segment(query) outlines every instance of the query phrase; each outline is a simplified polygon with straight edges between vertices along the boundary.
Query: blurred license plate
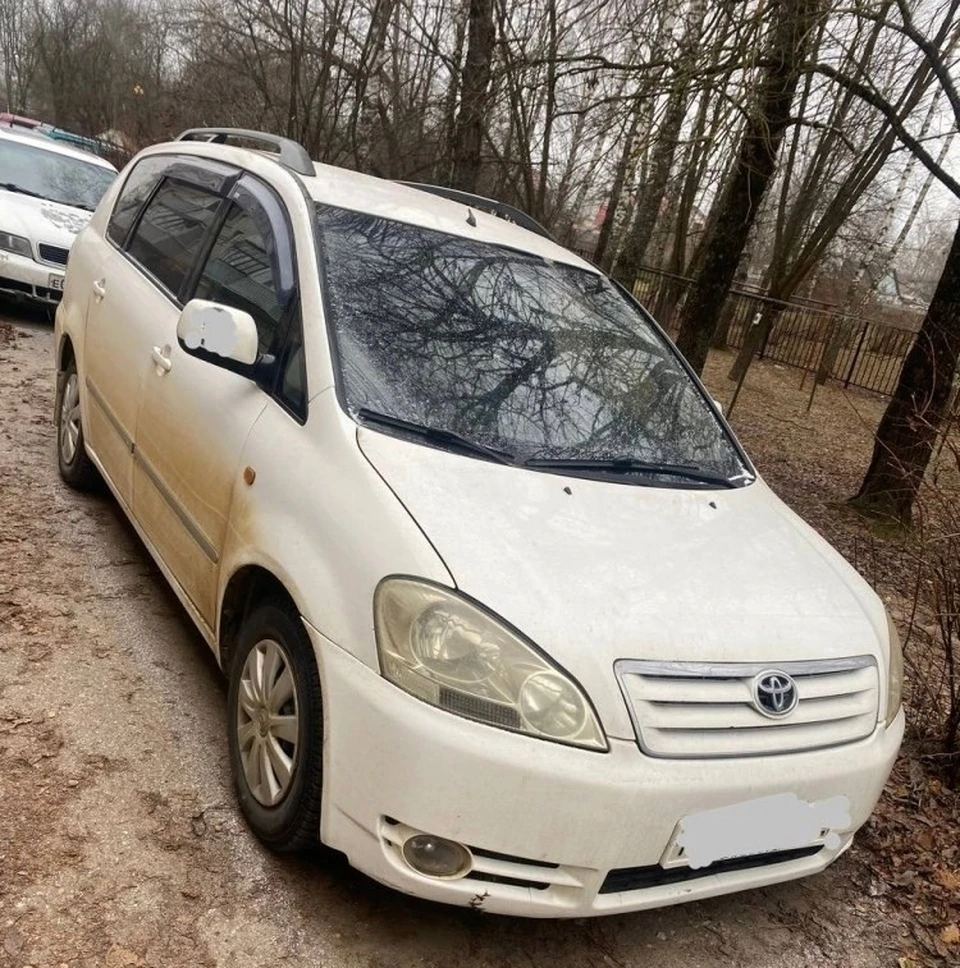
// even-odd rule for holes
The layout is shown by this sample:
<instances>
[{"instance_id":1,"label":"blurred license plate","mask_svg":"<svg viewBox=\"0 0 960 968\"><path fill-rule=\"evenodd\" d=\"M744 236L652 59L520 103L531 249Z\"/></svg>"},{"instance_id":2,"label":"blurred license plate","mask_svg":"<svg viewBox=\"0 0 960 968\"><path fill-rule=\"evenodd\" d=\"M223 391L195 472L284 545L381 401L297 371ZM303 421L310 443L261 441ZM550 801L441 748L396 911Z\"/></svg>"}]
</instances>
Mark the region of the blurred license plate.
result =
<instances>
[{"instance_id":1,"label":"blurred license plate","mask_svg":"<svg viewBox=\"0 0 960 968\"><path fill-rule=\"evenodd\" d=\"M778 794L686 816L678 823L661 863L666 867L683 866L702 868L719 860L749 856L822 844L829 847L840 846L840 833L850 829L851 824L849 799L845 795L814 802L804 801L794 794Z\"/></svg>"},{"instance_id":2,"label":"blurred license plate","mask_svg":"<svg viewBox=\"0 0 960 968\"><path fill-rule=\"evenodd\" d=\"M57 274L50 273L48 283L48 288L61 291L63 290L64 276Z\"/></svg>"}]
</instances>

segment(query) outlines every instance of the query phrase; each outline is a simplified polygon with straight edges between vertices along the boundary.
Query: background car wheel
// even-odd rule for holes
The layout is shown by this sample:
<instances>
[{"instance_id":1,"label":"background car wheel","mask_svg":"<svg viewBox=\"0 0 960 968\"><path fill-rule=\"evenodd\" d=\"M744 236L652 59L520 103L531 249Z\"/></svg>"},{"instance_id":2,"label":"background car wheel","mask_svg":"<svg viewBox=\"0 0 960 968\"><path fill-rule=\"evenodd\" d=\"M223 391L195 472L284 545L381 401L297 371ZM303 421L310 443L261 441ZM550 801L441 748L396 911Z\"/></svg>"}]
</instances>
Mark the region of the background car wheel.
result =
<instances>
[{"instance_id":1,"label":"background car wheel","mask_svg":"<svg viewBox=\"0 0 960 968\"><path fill-rule=\"evenodd\" d=\"M320 682L312 647L299 616L283 601L270 601L258 607L243 625L230 666L227 717L230 757L240 806L250 826L263 842L276 851L292 851L318 843L322 784L322 742L323 720Z\"/></svg>"},{"instance_id":2,"label":"background car wheel","mask_svg":"<svg viewBox=\"0 0 960 968\"><path fill-rule=\"evenodd\" d=\"M75 361L71 360L64 371L60 372L55 417L57 432L58 462L60 476L70 486L79 490L89 490L99 485L99 474L85 451L81 414L79 382Z\"/></svg>"}]
</instances>

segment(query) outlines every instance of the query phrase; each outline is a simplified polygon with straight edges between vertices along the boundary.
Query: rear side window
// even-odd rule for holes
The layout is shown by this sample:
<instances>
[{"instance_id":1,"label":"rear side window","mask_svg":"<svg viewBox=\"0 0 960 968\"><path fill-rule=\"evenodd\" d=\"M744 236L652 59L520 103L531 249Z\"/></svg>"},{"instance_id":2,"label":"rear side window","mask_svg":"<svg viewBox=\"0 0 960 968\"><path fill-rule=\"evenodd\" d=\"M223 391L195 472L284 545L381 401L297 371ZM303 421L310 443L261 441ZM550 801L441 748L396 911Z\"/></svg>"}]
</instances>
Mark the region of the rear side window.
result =
<instances>
[{"instance_id":1,"label":"rear side window","mask_svg":"<svg viewBox=\"0 0 960 968\"><path fill-rule=\"evenodd\" d=\"M130 172L117 200L107 228L107 236L118 245L123 245L141 207L161 178L164 171L170 164L170 159L163 157L148 157L139 162Z\"/></svg>"},{"instance_id":2,"label":"rear side window","mask_svg":"<svg viewBox=\"0 0 960 968\"><path fill-rule=\"evenodd\" d=\"M144 211L127 247L127 252L173 295L177 295L196 261L203 239L221 204L219 197L196 187L167 179L160 187Z\"/></svg>"}]
</instances>

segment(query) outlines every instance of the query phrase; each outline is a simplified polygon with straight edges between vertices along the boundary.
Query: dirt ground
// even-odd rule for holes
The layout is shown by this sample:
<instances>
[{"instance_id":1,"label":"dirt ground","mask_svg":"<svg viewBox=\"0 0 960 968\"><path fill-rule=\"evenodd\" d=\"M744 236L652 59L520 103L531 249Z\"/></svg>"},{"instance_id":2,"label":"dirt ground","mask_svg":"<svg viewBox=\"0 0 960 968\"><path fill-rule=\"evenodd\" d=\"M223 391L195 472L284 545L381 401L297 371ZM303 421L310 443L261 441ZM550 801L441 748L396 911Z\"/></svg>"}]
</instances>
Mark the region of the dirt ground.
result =
<instances>
[{"instance_id":1,"label":"dirt ground","mask_svg":"<svg viewBox=\"0 0 960 968\"><path fill-rule=\"evenodd\" d=\"M225 688L215 663L114 502L106 496L78 496L59 483L52 424L53 346L51 326L41 319L19 317L12 328L0 322L0 966L261 966L276 965L564 968L833 966L910 968L934 959L917 945L913 917L878 870L875 831L821 876L772 888L659 911L594 920L535 922L500 918L415 901L375 884L327 850L294 858L271 856L248 833L235 805L228 772L224 723ZM786 403L779 414L748 387L733 419L767 479L825 532L865 461L870 435L861 454L818 449L814 466L805 455L775 446L788 422L801 438L825 420L818 403L808 418ZM715 361L709 377L723 401L730 395ZM797 500L798 481L818 490L815 501ZM875 422L879 405L863 400L865 422Z\"/></svg>"}]
</instances>

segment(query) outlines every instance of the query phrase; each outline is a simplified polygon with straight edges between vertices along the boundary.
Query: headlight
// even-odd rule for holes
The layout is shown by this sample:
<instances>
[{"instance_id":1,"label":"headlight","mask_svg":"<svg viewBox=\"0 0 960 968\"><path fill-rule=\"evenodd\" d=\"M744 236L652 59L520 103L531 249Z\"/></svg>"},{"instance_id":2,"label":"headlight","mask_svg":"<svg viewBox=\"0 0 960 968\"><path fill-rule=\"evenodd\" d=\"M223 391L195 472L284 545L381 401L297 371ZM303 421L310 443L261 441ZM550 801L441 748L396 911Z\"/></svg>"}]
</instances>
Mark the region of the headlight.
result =
<instances>
[{"instance_id":1,"label":"headlight","mask_svg":"<svg viewBox=\"0 0 960 968\"><path fill-rule=\"evenodd\" d=\"M10 251L31 258L32 253L29 240L23 237L4 232L0 232L0 249Z\"/></svg>"},{"instance_id":2,"label":"headlight","mask_svg":"<svg viewBox=\"0 0 960 968\"><path fill-rule=\"evenodd\" d=\"M606 739L590 703L578 685L523 638L481 608L451 591L414 579L392 578L382 581L374 598L375 625L382 675L417 698L462 716L498 727L572 745L606 751Z\"/></svg>"},{"instance_id":3,"label":"headlight","mask_svg":"<svg viewBox=\"0 0 960 968\"><path fill-rule=\"evenodd\" d=\"M903 681L903 660L901 643L898 632L894 623L888 613L887 617L889 644L887 691L887 704L885 720L885 725L889 726L897 716L901 705Z\"/></svg>"}]
</instances>

